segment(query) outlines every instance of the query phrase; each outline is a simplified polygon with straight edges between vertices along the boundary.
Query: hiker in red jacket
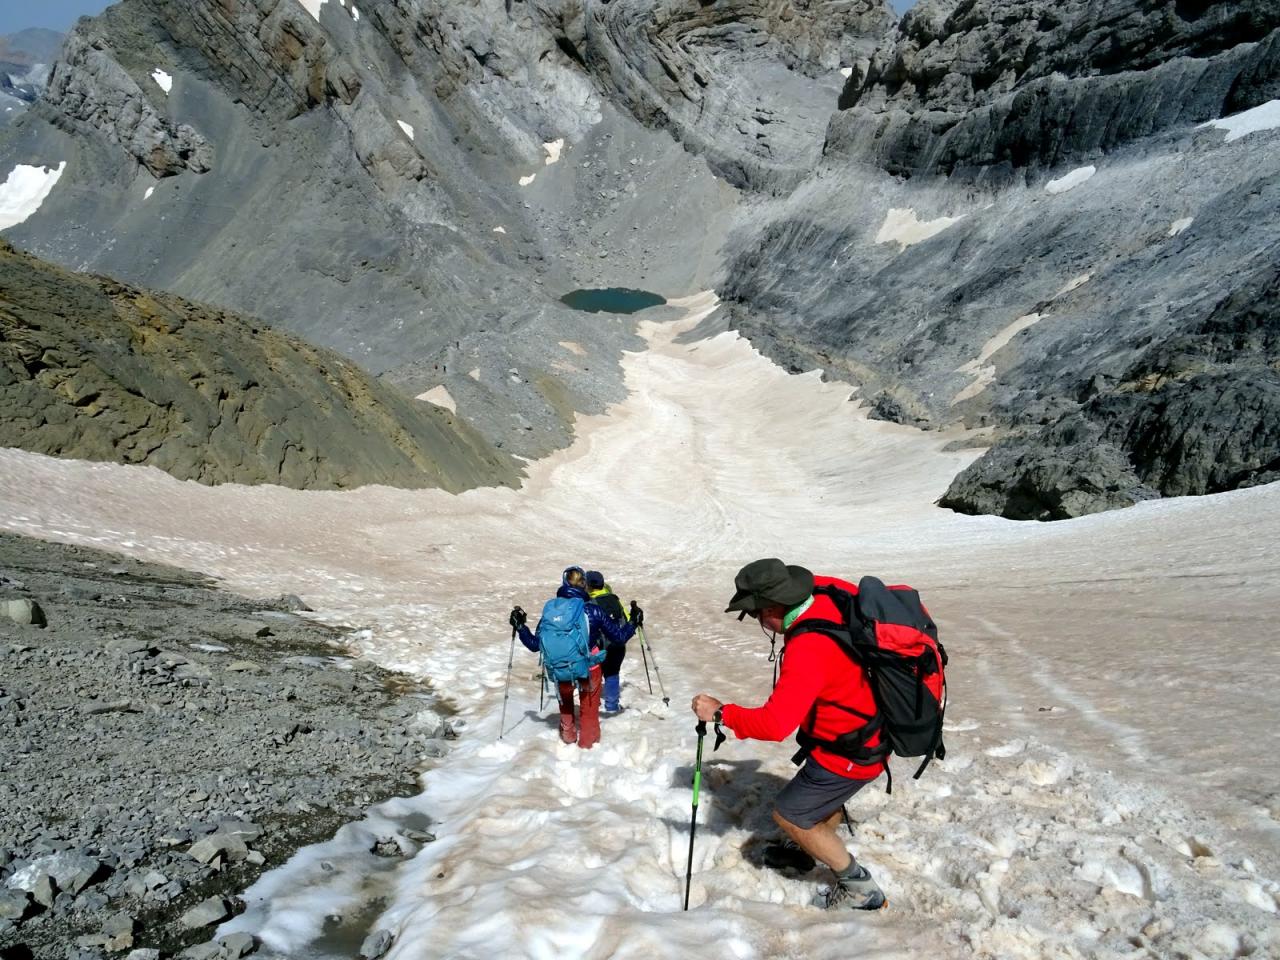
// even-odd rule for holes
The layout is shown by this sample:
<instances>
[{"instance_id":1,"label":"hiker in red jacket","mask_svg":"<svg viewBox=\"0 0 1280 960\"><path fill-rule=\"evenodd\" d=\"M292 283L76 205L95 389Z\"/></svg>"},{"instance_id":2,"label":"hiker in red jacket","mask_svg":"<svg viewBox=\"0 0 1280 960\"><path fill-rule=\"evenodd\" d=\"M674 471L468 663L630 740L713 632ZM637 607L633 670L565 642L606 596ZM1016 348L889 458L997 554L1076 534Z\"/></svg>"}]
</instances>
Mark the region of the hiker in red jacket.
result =
<instances>
[{"instance_id":1,"label":"hiker in red jacket","mask_svg":"<svg viewBox=\"0 0 1280 960\"><path fill-rule=\"evenodd\" d=\"M769 633L788 632L777 683L765 705L755 708L726 704L702 692L693 698L692 707L699 720L724 724L740 739L784 740L799 728L804 765L776 798L773 819L798 850L786 843L775 846L770 859L810 865L806 854L826 864L835 874L836 884L815 902L826 908L875 910L883 907L887 900L867 868L852 857L837 834L845 802L885 771L879 733L871 733L859 759L838 755L818 744L863 727L877 712L866 671L845 655L830 636L802 629L805 621L840 621L835 604L827 596L814 594L814 586L832 585L856 593L854 584L828 577L816 577L804 567L786 565L779 559L761 559L742 568L735 579L736 592L726 611L752 617Z\"/></svg>"}]
</instances>

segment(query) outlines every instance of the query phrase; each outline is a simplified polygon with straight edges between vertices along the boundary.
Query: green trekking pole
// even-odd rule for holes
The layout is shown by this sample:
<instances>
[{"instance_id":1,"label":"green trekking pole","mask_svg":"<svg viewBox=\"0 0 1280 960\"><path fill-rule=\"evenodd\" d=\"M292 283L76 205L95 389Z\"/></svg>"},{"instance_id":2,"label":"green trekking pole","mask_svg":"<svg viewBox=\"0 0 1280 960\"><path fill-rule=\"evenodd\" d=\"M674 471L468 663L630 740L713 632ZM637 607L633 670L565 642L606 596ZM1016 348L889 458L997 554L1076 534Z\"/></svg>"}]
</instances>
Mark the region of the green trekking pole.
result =
<instances>
[{"instance_id":1,"label":"green trekking pole","mask_svg":"<svg viewBox=\"0 0 1280 960\"><path fill-rule=\"evenodd\" d=\"M703 748L707 727L706 722L699 720L696 726L697 738L697 750L693 782L692 811L686 878L686 885L683 910L688 911L695 837L697 818L697 810L699 805Z\"/></svg>"}]
</instances>

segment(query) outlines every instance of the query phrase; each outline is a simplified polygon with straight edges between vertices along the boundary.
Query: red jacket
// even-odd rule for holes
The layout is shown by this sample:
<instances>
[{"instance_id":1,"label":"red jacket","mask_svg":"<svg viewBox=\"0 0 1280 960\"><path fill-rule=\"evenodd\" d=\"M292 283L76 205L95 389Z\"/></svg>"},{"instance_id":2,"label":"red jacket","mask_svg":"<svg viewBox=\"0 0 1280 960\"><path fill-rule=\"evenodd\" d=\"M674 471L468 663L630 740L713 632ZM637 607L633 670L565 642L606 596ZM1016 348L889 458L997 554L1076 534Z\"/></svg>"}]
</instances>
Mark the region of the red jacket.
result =
<instances>
[{"instance_id":1,"label":"red jacket","mask_svg":"<svg viewBox=\"0 0 1280 960\"><path fill-rule=\"evenodd\" d=\"M786 644L777 685L765 705L755 709L732 704L723 706L722 721L739 739L784 740L801 727L810 734L828 740L861 727L866 721L832 704L840 704L870 716L876 712L874 699L865 671L840 650L835 641L823 634L796 632ZM857 780L875 779L884 769L884 763L862 766L817 747L811 757L828 771ZM801 625L807 620L840 620L832 600L816 594L810 607L794 622ZM857 586L837 578L815 576L816 586L833 585L856 595ZM880 743L877 734L869 745Z\"/></svg>"}]
</instances>

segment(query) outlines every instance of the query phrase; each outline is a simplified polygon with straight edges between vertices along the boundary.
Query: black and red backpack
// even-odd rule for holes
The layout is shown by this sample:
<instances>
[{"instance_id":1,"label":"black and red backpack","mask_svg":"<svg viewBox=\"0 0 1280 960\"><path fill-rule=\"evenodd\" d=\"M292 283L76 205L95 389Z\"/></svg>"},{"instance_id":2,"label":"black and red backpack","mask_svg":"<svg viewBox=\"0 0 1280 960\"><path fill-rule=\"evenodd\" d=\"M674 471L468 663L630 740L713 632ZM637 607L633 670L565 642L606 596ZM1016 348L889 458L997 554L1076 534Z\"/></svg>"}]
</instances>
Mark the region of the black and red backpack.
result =
<instances>
[{"instance_id":1,"label":"black and red backpack","mask_svg":"<svg viewBox=\"0 0 1280 960\"><path fill-rule=\"evenodd\" d=\"M802 633L819 633L831 638L852 661L866 671L877 709L872 716L839 704L830 704L862 718L865 724L832 740L823 740L805 732L803 728L796 736L801 748L794 759L799 764L815 746L864 766L885 761L889 793L893 785L887 762L890 754L906 757L924 757L913 778L918 779L933 758L944 759L946 751L942 739L946 695L945 670L948 660L944 647L938 642L937 628L914 589L903 585L888 586L870 575L859 580L857 595L834 586L816 586L814 594L828 597L840 613L840 622L817 619L799 619L786 633L785 640ZM878 733L879 743L870 744Z\"/></svg>"}]
</instances>

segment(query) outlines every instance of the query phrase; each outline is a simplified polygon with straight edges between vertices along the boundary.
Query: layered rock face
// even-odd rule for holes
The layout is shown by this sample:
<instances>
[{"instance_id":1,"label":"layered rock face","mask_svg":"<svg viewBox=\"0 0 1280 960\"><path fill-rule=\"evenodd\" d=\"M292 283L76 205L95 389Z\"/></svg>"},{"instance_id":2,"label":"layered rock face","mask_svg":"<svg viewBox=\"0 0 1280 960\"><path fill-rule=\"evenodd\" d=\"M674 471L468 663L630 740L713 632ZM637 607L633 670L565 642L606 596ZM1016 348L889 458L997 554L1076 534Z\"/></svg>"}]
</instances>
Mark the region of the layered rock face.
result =
<instances>
[{"instance_id":1,"label":"layered rock face","mask_svg":"<svg viewBox=\"0 0 1280 960\"><path fill-rule=\"evenodd\" d=\"M841 112L832 122L829 151L875 160L890 171L904 173L1001 173L1062 163L1092 151L1106 151L1172 128L1236 113L1280 97L1280 7L1264 0L1236 3L1148 0L1121 2L1026 0L925 0L906 14L894 42L878 50L863 76L852 76L840 99Z\"/></svg>"},{"instance_id":2,"label":"layered rock face","mask_svg":"<svg viewBox=\"0 0 1280 960\"><path fill-rule=\"evenodd\" d=\"M712 4L690 0L631 0L622 3L583 2L569 7L575 14L559 21L570 28L557 40L601 78L613 94L645 123L667 127L735 184L774 191L795 185L817 162L839 68L866 60L894 20L885 0L729 0Z\"/></svg>"},{"instance_id":3,"label":"layered rock face","mask_svg":"<svg viewBox=\"0 0 1280 960\"><path fill-rule=\"evenodd\" d=\"M439 408L409 400L336 355L227 312L46 265L0 241L0 444L55 456L154 465L179 478L204 482L272 483L310 489L344 489L372 483L458 490L478 485L515 483L513 466L470 429Z\"/></svg>"},{"instance_id":4,"label":"layered rock face","mask_svg":"<svg viewBox=\"0 0 1280 960\"><path fill-rule=\"evenodd\" d=\"M955 481L941 502L957 510L1056 520L1153 497L1218 492L1275 478L1276 350L1265 330L1276 310L1272 276L1280 251L1274 212L1280 208L1280 135L1267 98L1280 98L1280 8L1268 4L1006 3L925 3L904 18L895 41L875 56L864 79L851 77L819 174L732 239L726 293L731 323L796 370L820 367L857 384L871 415L929 429L955 424L984 428L995 447Z\"/></svg>"}]
</instances>

